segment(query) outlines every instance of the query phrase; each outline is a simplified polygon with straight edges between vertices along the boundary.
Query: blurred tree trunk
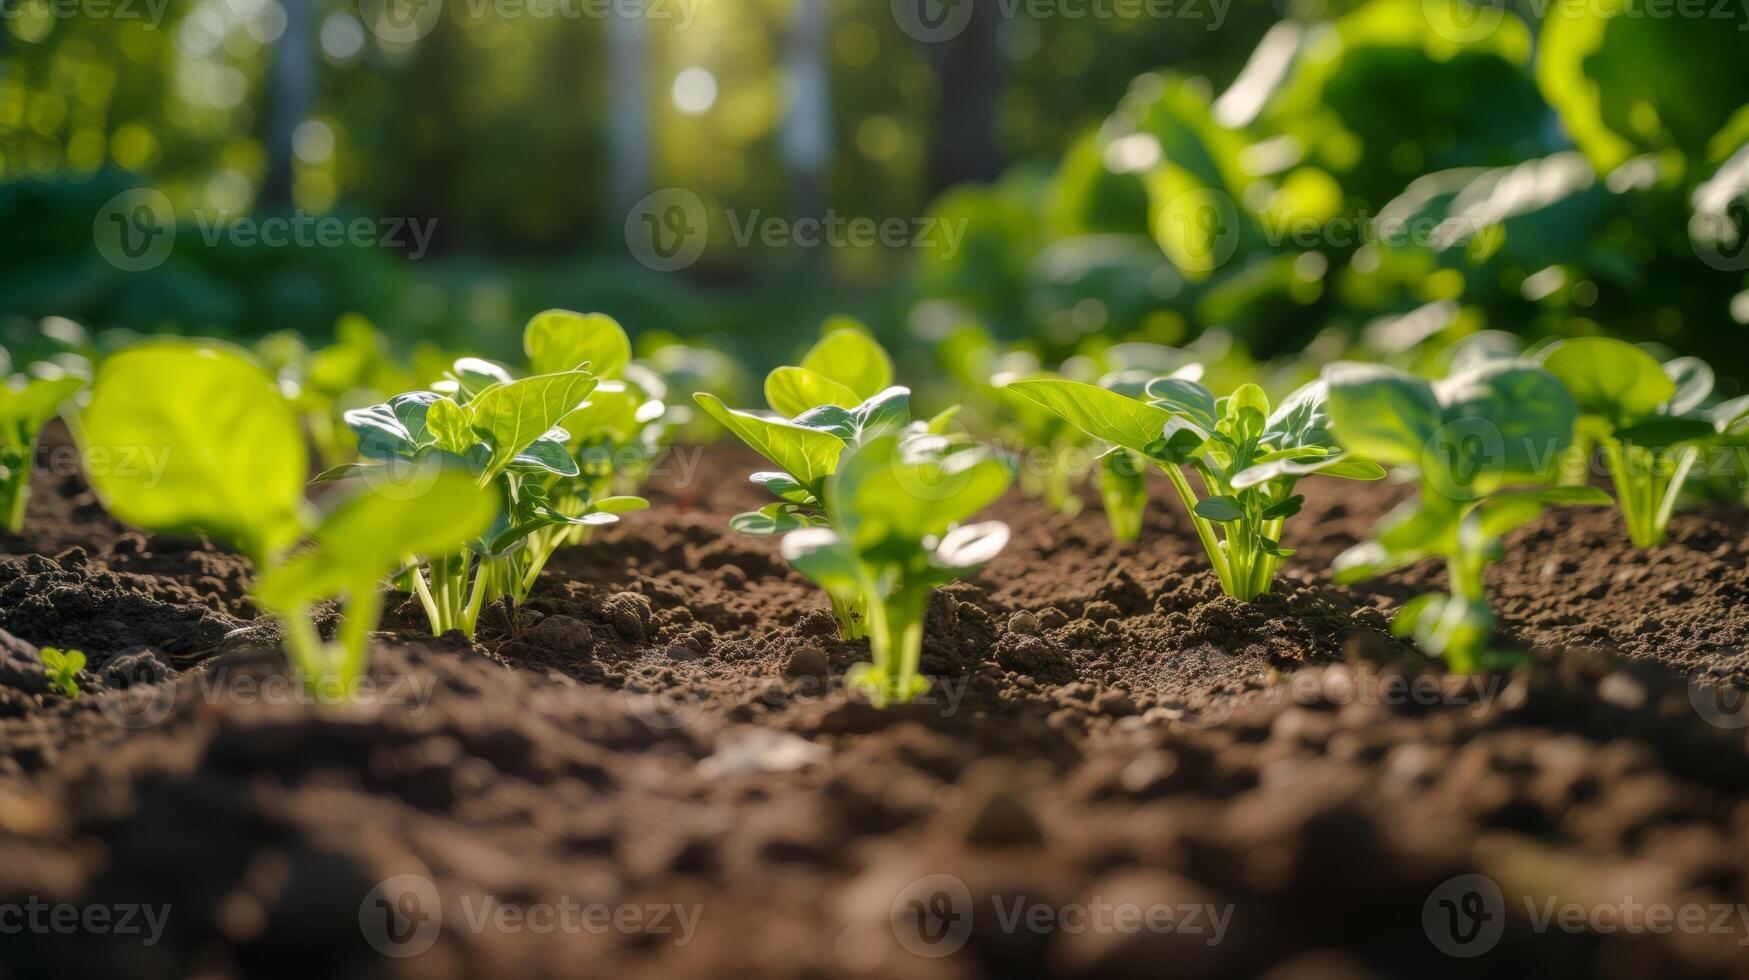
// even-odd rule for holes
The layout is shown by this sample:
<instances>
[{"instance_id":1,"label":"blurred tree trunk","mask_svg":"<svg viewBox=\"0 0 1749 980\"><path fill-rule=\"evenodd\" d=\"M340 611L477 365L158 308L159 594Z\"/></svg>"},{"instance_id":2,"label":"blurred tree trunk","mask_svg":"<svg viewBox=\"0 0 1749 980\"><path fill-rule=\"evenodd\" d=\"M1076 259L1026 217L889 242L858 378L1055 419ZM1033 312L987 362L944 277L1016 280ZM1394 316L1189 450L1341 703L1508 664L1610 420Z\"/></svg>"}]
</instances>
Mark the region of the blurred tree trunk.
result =
<instances>
[{"instance_id":1,"label":"blurred tree trunk","mask_svg":"<svg viewBox=\"0 0 1749 980\"><path fill-rule=\"evenodd\" d=\"M607 91L614 93L609 101L608 135L610 150L609 197L620 221L626 216L646 192L651 178L652 157L650 143L650 101L648 95L648 34L641 8L630 16L611 16L606 22L606 53Z\"/></svg>"},{"instance_id":2,"label":"blurred tree trunk","mask_svg":"<svg viewBox=\"0 0 1749 980\"><path fill-rule=\"evenodd\" d=\"M1001 16L1000 4L976 1L964 30L950 40L923 46L942 84L930 155L930 197L953 184L968 181L989 182L1000 173L1001 163L996 137L995 121L1002 67L997 35Z\"/></svg>"},{"instance_id":3,"label":"blurred tree trunk","mask_svg":"<svg viewBox=\"0 0 1749 980\"><path fill-rule=\"evenodd\" d=\"M274 48L272 67L272 107L268 119L267 149L268 167L259 200L262 207L279 210L289 209L292 204L294 138L295 130L307 117L313 103L316 77L315 52L316 39L313 20L312 0L282 0L287 23Z\"/></svg>"}]
</instances>

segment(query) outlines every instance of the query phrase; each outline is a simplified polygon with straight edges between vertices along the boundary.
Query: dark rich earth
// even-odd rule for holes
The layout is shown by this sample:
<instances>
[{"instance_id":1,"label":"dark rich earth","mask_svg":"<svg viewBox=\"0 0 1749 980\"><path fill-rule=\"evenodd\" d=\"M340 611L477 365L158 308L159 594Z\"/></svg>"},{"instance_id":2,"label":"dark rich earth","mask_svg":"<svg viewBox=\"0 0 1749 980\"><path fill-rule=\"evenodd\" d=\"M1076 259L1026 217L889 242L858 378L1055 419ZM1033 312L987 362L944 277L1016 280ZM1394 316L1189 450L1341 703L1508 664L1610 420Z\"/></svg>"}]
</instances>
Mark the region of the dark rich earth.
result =
<instances>
[{"instance_id":1,"label":"dark rich earth","mask_svg":"<svg viewBox=\"0 0 1749 980\"><path fill-rule=\"evenodd\" d=\"M477 643L421 635L416 607L392 603L369 684L351 705L313 704L287 683L270 627L251 628L247 563L195 538L128 532L107 518L77 475L40 475L26 534L0 537L0 627L25 643L79 648L91 657L78 701L49 694L27 646L0 659L0 975L417 977L1456 976L1749 976L1749 704L1729 696L1749 684L1749 524L1742 510L1713 506L1677 517L1667 546L1636 553L1611 510L1556 510L1519 533L1491 576L1504 644L1529 652L1522 667L1481 678L1448 678L1384 630L1394 605L1443 582L1432 564L1356 588L1331 586L1324 568L1393 502L1391 488L1314 483L1286 543L1300 549L1273 595L1250 606L1220 596L1177 503L1157 498L1140 545L1114 544L1096 507L1069 519L1015 495L992 510L1017 532L1007 551L976 578L941 591L931 608L923 668L934 684L918 704L880 712L843 690L839 678L866 650L837 640L822 596L777 557L775 542L729 535L727 517L764 501L744 479L752 457L716 449L678 453L649 489L656 506L556 558L519 621L490 616Z\"/></svg>"}]
</instances>

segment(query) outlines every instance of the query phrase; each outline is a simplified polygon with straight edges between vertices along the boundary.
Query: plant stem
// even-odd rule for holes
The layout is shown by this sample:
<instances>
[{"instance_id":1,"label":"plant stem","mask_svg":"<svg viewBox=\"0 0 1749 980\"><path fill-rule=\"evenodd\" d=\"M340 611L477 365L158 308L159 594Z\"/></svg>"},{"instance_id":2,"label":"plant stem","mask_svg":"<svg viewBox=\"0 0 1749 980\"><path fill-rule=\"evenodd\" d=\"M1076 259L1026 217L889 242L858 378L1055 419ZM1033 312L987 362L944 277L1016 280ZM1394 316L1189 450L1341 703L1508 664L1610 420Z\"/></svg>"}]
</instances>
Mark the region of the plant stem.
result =
<instances>
[{"instance_id":1,"label":"plant stem","mask_svg":"<svg viewBox=\"0 0 1749 980\"><path fill-rule=\"evenodd\" d=\"M888 703L904 703L910 701L921 688L917 678L927 601L932 589L902 584L884 601L871 601L869 605L869 635L874 674L877 681L876 696Z\"/></svg>"},{"instance_id":2,"label":"plant stem","mask_svg":"<svg viewBox=\"0 0 1749 980\"><path fill-rule=\"evenodd\" d=\"M1198 499L1178 465L1165 464L1161 466L1183 502L1187 514L1198 534L1216 572L1223 591L1230 595L1238 595L1232 571L1209 521L1196 514L1194 509Z\"/></svg>"},{"instance_id":3,"label":"plant stem","mask_svg":"<svg viewBox=\"0 0 1749 980\"><path fill-rule=\"evenodd\" d=\"M0 500L4 500L6 517L5 529L15 534L23 531L26 509L29 500L28 463L29 456L24 456L25 463L21 465L11 466L5 476L0 479Z\"/></svg>"},{"instance_id":4,"label":"plant stem","mask_svg":"<svg viewBox=\"0 0 1749 980\"><path fill-rule=\"evenodd\" d=\"M867 601L860 597L841 597L828 591L828 595L834 615L838 622L841 639L852 641L867 636Z\"/></svg>"}]
</instances>

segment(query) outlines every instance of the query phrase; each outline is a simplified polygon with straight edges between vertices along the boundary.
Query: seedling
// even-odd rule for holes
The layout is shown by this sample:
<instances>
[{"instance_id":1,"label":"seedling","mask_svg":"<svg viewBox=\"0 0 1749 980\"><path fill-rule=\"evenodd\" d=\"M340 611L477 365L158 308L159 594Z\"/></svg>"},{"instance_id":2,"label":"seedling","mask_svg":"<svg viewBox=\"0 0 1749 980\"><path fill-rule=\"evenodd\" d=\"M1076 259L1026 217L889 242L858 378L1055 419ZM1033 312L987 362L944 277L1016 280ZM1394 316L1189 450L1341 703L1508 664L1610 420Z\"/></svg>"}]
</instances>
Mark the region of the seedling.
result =
<instances>
[{"instance_id":1,"label":"seedling","mask_svg":"<svg viewBox=\"0 0 1749 980\"><path fill-rule=\"evenodd\" d=\"M76 699L82 692L77 682L77 674L85 667L87 660L86 655L77 650L61 650L50 646L39 649L39 657L50 685L69 699Z\"/></svg>"},{"instance_id":2,"label":"seedling","mask_svg":"<svg viewBox=\"0 0 1749 980\"><path fill-rule=\"evenodd\" d=\"M902 429L910 424L909 389L891 386L891 361L885 351L861 329L846 327L828 332L797 366L778 367L768 375L764 386L772 414L730 409L712 393L700 392L693 396L703 409L741 440L780 469L753 473L750 480L770 491L779 500L758 510L734 516L729 526L740 533L761 536L832 524L826 497L826 481L836 472L846 448L882 432ZM843 638L854 639L866 635L866 598L858 581L836 578L826 588ZM943 433L952 410L930 422L930 431Z\"/></svg>"},{"instance_id":3,"label":"seedling","mask_svg":"<svg viewBox=\"0 0 1749 980\"><path fill-rule=\"evenodd\" d=\"M1569 469L1568 482L1585 479L1593 445L1602 450L1633 545L1646 549L1662 544L1682 488L1707 443L1749 413L1749 399L1740 398L1706 410L1702 406L1712 393L1715 374L1704 361L1693 357L1678 358L1662 364L1643 349L1619 340L1593 337L1562 341L1542 351L1540 363L1565 384L1580 411L1574 440L1580 465Z\"/></svg>"},{"instance_id":4,"label":"seedling","mask_svg":"<svg viewBox=\"0 0 1749 980\"><path fill-rule=\"evenodd\" d=\"M85 383L80 378L62 375L54 377L0 379L0 514L4 515L5 529L15 533L22 531L29 495L29 476L41 431L60 409Z\"/></svg>"},{"instance_id":5,"label":"seedling","mask_svg":"<svg viewBox=\"0 0 1749 980\"><path fill-rule=\"evenodd\" d=\"M1299 479L1314 474L1367 481L1385 475L1378 465L1346 456L1331 438L1322 384L1314 382L1297 389L1274 413L1261 387L1245 383L1230 396L1217 399L1209 389L1186 377L1168 376L1148 382L1145 401L1094 385L1057 379L1010 382L1009 387L1049 408L1086 433L1157 464L1180 497L1225 593L1249 602L1270 590L1282 560L1294 553L1279 544L1285 522L1299 512L1305 497L1294 492ZM1197 475L1205 493L1199 497L1186 473Z\"/></svg>"},{"instance_id":6,"label":"seedling","mask_svg":"<svg viewBox=\"0 0 1749 980\"><path fill-rule=\"evenodd\" d=\"M791 531L782 541L782 554L801 572L832 594L859 593L865 600L872 661L853 668L846 679L878 705L908 702L928 686L918 672L925 613L930 593L939 586L972 573L1001 550L1008 538L1008 527L999 521L959 524L1004 494L1012 479L1008 467L986 448L967 446L943 435L917 429L904 434L882 433L850 446L822 489L830 525Z\"/></svg>"},{"instance_id":7,"label":"seedling","mask_svg":"<svg viewBox=\"0 0 1749 980\"><path fill-rule=\"evenodd\" d=\"M499 502L497 517L485 533L445 554L422 554L403 580L421 600L433 634L455 629L472 638L484 606L502 597L520 607L552 555L581 529L617 522L619 514L648 506L643 497L602 494L616 473L584 469L578 454L594 440L611 440L622 408L635 426L649 400L621 381L610 382L605 391L595 368L617 375L629 361L630 347L623 331L609 318L550 310L531 319L523 338L533 376L516 380L499 364L468 357L455 362L443 391L406 392L383 404L345 414L367 462L335 468L319 480L385 474L396 480L442 460L469 470L480 487L492 487Z\"/></svg>"},{"instance_id":8,"label":"seedling","mask_svg":"<svg viewBox=\"0 0 1749 980\"><path fill-rule=\"evenodd\" d=\"M127 348L102 362L77 434L87 453L102 451L114 460L147 446L162 454L162 470L118 466L93 469L89 478L111 512L126 523L152 530L201 532L225 541L255 561L254 599L281 621L292 663L310 689L328 700L347 693L368 664L368 641L381 613L381 583L413 554L444 553L483 533L493 518L496 500L466 472L438 466L421 469L402 482L378 479L356 493L340 494L318 515L303 497L310 458L295 410L265 369L239 349L211 342L153 341ZM343 618L333 642L321 638L310 615L317 603L342 598Z\"/></svg>"},{"instance_id":9,"label":"seedling","mask_svg":"<svg viewBox=\"0 0 1749 980\"><path fill-rule=\"evenodd\" d=\"M1335 581L1348 584L1433 556L1444 558L1450 578L1450 595L1428 594L1405 603L1392 622L1393 634L1414 637L1423 650L1442 657L1451 670L1468 673L1507 659L1489 649L1493 620L1482 577L1487 565L1502 555L1502 538L1555 504L1608 504L1608 495L1586 486L1548 486L1557 476L1559 460L1570 444L1577 410L1567 390L1553 374L1525 361L1492 360L1433 384L1384 366L1336 363L1324 369L1331 423L1339 443L1356 456L1417 473L1421 493L1384 518L1371 539L1345 551L1335 562Z\"/></svg>"}]
</instances>

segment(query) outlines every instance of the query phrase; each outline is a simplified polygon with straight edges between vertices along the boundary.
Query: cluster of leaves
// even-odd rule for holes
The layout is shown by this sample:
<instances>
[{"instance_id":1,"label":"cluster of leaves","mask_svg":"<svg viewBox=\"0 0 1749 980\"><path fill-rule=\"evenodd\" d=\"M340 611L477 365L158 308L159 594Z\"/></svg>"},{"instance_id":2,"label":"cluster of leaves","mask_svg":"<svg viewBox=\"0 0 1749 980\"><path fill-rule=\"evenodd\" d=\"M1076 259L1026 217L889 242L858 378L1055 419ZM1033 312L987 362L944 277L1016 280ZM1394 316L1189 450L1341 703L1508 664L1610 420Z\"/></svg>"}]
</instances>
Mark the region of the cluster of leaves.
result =
<instances>
[{"instance_id":1,"label":"cluster of leaves","mask_svg":"<svg viewBox=\"0 0 1749 980\"><path fill-rule=\"evenodd\" d=\"M0 375L0 526L15 533L21 531L29 496L29 476L42 429L84 385L84 379L56 371L33 377L22 375L9 378ZM0 371L6 360L4 351L0 351ZM52 365L43 364L40 369L48 371Z\"/></svg>"},{"instance_id":2,"label":"cluster of leaves","mask_svg":"<svg viewBox=\"0 0 1749 980\"><path fill-rule=\"evenodd\" d=\"M52 647L44 647L39 650L39 658L50 686L59 691L67 698L76 699L81 692L76 676L86 666L87 656L79 650L63 650Z\"/></svg>"},{"instance_id":3,"label":"cluster of leaves","mask_svg":"<svg viewBox=\"0 0 1749 980\"><path fill-rule=\"evenodd\" d=\"M1383 366L1340 362L1325 368L1329 418L1338 442L1355 456L1416 473L1421 493L1384 518L1370 540L1351 548L1335 561L1335 581L1349 584L1435 555L1446 560L1450 581L1450 595L1428 594L1406 603L1392 622L1393 633L1414 637L1423 650L1441 656L1452 670L1470 672L1500 659L1490 648L1493 618L1482 580L1486 565L1500 557L1502 536L1540 515L1550 504L1608 504L1608 495L1588 486L1554 486L1578 414L1572 397L1557 377L1537 365L1514 359L1490 359L1435 383Z\"/></svg>"},{"instance_id":4,"label":"cluster of leaves","mask_svg":"<svg viewBox=\"0 0 1749 980\"><path fill-rule=\"evenodd\" d=\"M907 702L927 685L916 673L926 599L934 587L971 572L1006 543L1007 528L998 522L957 526L1003 493L1012 478L1008 467L991 452L949 432L953 408L925 421L911 421L909 389L892 385L891 358L860 326L828 326L828 331L797 365L774 369L764 383L770 413L730 409L712 393L694 395L706 412L779 469L755 473L749 478L779 499L759 510L735 516L730 526L752 536L784 533L783 554L827 592L843 638L869 637L873 661L854 672L853 679L876 703Z\"/></svg>"},{"instance_id":5,"label":"cluster of leaves","mask_svg":"<svg viewBox=\"0 0 1749 980\"><path fill-rule=\"evenodd\" d=\"M414 554L445 552L481 535L493 520L497 500L465 470L435 466L421 472L417 481L371 481L355 492L329 495L318 512L304 498L310 459L298 412L263 366L241 350L212 342L152 341L124 349L101 363L77 431L82 448L120 460L149 447L164 462L161 471L137 466L94 467L88 476L110 511L123 521L151 530L204 532L237 548L255 562L254 601L283 623L285 645L305 685L326 696L345 695L368 664L368 639L381 614L382 582ZM331 598L344 601L342 619L333 641L322 639L311 616L315 606Z\"/></svg>"},{"instance_id":6,"label":"cluster of leaves","mask_svg":"<svg viewBox=\"0 0 1749 980\"><path fill-rule=\"evenodd\" d=\"M480 488L490 488L497 503L494 520L473 537L444 550L406 553L414 562L403 578L423 604L433 633L458 630L472 637L482 610L500 598L522 604L549 558L576 530L617 521L619 514L648 506L641 497L608 493L616 473L589 450L621 438L639 438L639 428L661 414L662 405L636 386L616 379L630 360L630 343L617 323L605 316L549 311L532 318L523 335L531 375L516 380L503 366L476 357L456 360L440 390L414 391L345 415L365 462L346 464L322 474L321 479L363 478L378 485L419 486L433 473L450 467L466 470Z\"/></svg>"},{"instance_id":7,"label":"cluster of leaves","mask_svg":"<svg viewBox=\"0 0 1749 980\"><path fill-rule=\"evenodd\" d=\"M1539 352L1540 364L1564 383L1580 411L1574 439L1578 464L1563 474L1564 482L1582 482L1588 475L1593 446L1603 453L1631 539L1637 547L1648 548L1662 543L1682 488L1705 446L1749 415L1749 396L1708 407L1715 380L1713 370L1698 357L1678 357L1662 364L1644 349L1612 338L1581 338L1554 343Z\"/></svg>"},{"instance_id":8,"label":"cluster of leaves","mask_svg":"<svg viewBox=\"0 0 1749 980\"><path fill-rule=\"evenodd\" d=\"M1282 560L1294 553L1279 544L1285 522L1300 511L1304 497L1294 491L1300 479L1315 474L1352 479L1378 479L1385 472L1373 463L1349 457L1333 442L1323 384L1314 382L1299 388L1274 411L1260 386L1244 384L1222 399L1185 374L1149 380L1142 400L1107 388L1063 379L1011 381L1008 386L1053 411L1084 432L1159 466L1178 493L1216 572L1224 593L1249 601L1269 591ZM1188 477L1196 475L1204 492L1199 496Z\"/></svg>"}]
</instances>

